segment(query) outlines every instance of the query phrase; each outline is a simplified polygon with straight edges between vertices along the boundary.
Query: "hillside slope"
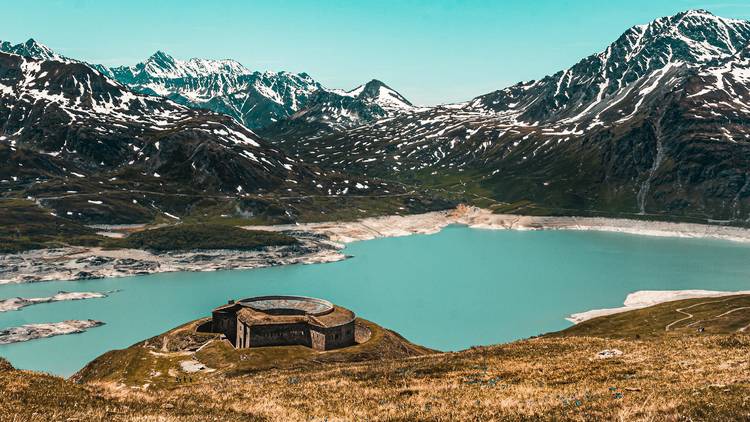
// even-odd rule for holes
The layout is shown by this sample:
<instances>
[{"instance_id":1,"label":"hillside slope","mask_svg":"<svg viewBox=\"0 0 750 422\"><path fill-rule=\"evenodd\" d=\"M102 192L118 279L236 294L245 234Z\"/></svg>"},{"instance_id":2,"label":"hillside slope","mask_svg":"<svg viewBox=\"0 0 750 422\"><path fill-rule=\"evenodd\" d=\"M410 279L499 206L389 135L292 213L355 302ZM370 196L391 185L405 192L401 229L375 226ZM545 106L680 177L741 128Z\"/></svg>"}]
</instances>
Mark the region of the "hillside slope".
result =
<instances>
[{"instance_id":1,"label":"hillside slope","mask_svg":"<svg viewBox=\"0 0 750 422\"><path fill-rule=\"evenodd\" d=\"M10 369L7 363L0 371L0 388L7 393L0 396L0 418L35 420L78 418L85 420L202 420L214 418L225 420L471 420L742 420L750 417L750 360L747 354L750 336L740 328L750 325L749 295L714 299L692 299L590 320L584 325L557 333L505 345L478 347L466 351L357 363L318 363L220 376L186 373L161 376L174 378L174 383L135 383L137 377L154 377L156 372L143 371L142 365L132 365L130 387L102 378L80 385L55 377ZM672 325L667 332L664 326L687 317L676 310L695 311L696 318L710 321L700 333L690 319ZM160 352L153 352L150 359L159 358ZM644 327L643 321L654 321Z\"/></svg>"},{"instance_id":2,"label":"hillside slope","mask_svg":"<svg viewBox=\"0 0 750 422\"><path fill-rule=\"evenodd\" d=\"M486 204L517 212L646 216L746 224L750 216L750 137L750 60L750 22L720 18L700 9L658 19L648 24L632 27L602 52L586 58L570 68L536 81L524 82L459 104L440 106L376 122L338 135L289 140L297 157L349 172L441 187L451 191L472 191L495 202Z\"/></svg>"},{"instance_id":3,"label":"hillside slope","mask_svg":"<svg viewBox=\"0 0 750 422\"><path fill-rule=\"evenodd\" d=\"M374 207L362 205L373 199L388 209L423 209L418 195L397 185L389 185L378 180L324 170L293 159L226 115L185 107L163 98L138 94L81 62L36 59L14 54L0 53L0 179L6 196L33 199L59 216L81 222L103 224L149 222L159 217L175 220L191 215L207 217L234 215L284 221L294 221L307 215L325 216L331 208L344 213Z\"/></svg>"}]
</instances>

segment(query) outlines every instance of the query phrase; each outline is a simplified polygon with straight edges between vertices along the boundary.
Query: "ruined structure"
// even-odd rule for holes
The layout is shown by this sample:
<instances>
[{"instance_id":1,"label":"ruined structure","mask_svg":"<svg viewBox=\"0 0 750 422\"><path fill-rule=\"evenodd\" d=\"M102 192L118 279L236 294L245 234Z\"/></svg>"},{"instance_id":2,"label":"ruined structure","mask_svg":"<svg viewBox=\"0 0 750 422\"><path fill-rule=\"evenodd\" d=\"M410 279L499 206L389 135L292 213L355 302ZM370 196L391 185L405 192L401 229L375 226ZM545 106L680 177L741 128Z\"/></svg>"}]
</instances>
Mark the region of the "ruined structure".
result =
<instances>
[{"instance_id":1,"label":"ruined structure","mask_svg":"<svg viewBox=\"0 0 750 422\"><path fill-rule=\"evenodd\" d=\"M321 299L295 296L262 296L230 302L213 310L212 314L211 331L221 333L237 348L291 345L302 345L318 350L329 350L355 345L355 314L351 311Z\"/></svg>"}]
</instances>

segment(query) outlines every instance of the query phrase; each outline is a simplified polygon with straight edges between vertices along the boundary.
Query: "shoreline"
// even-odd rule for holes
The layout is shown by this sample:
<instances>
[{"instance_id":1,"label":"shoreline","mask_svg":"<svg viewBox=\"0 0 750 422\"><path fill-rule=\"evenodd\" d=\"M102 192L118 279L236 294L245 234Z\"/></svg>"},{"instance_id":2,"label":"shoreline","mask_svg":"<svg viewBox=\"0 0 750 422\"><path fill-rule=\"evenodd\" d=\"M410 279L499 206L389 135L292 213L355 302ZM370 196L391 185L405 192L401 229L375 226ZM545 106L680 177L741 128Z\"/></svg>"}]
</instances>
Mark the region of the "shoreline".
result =
<instances>
[{"instance_id":1,"label":"shoreline","mask_svg":"<svg viewBox=\"0 0 750 422\"><path fill-rule=\"evenodd\" d=\"M299 234L300 245L270 247L249 251L225 250L198 250L157 254L137 249L115 249L109 250L96 247L75 247L35 250L18 254L0 255L0 285L40 282L71 281L122 277L184 271L203 272L223 270L241 270L283 265L321 263L338 261L347 258L340 252L344 246L313 235Z\"/></svg>"},{"instance_id":2,"label":"shoreline","mask_svg":"<svg viewBox=\"0 0 750 422\"><path fill-rule=\"evenodd\" d=\"M15 254L0 255L0 284L52 281L62 281L120 277L179 271L208 271L258 268L282 265L334 262L348 258L342 252L347 243L379 238L438 233L447 226L457 224L476 229L495 230L566 230L610 232L659 237L701 238L750 243L750 229L689 223L678 223L592 217L544 217L503 214L494 214L489 210L459 205L456 209L411 215L395 215L367 218L354 221L310 223L262 226L245 226L244 229L285 232L301 240L298 246L270 247L255 251L201 250L155 254L143 250L129 249L106 250L94 247L72 247L48 250L36 250Z\"/></svg>"},{"instance_id":3,"label":"shoreline","mask_svg":"<svg viewBox=\"0 0 750 422\"><path fill-rule=\"evenodd\" d=\"M387 237L396 237L417 234L433 234L450 225L457 224L464 225L470 228L492 230L567 230L612 232L656 237L702 238L750 243L750 229L728 226L608 218L600 217L567 217L527 216L508 214L493 214L490 210L460 205L457 209L410 215L397 215L368 218L350 222L303 223L295 225L246 226L247 229L274 231L307 232L328 237L332 241L346 244L356 241Z\"/></svg>"}]
</instances>

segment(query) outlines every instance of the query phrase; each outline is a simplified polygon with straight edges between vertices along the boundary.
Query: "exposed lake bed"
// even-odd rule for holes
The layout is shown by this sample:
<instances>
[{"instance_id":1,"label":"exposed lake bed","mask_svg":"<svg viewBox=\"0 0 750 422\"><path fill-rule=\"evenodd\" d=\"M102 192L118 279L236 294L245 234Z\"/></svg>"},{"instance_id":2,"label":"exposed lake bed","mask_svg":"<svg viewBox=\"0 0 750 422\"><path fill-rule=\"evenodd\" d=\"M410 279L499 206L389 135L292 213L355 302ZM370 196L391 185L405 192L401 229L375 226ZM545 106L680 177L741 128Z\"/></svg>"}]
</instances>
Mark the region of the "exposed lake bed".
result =
<instances>
[{"instance_id":1,"label":"exposed lake bed","mask_svg":"<svg viewBox=\"0 0 750 422\"><path fill-rule=\"evenodd\" d=\"M457 350L475 345L500 343L568 327L567 316L587 310L621 306L627 295L642 290L670 290L706 289L720 291L750 290L750 244L714 239L643 236L580 230L553 231L479 230L453 225L429 235L384 238L347 244L339 253L354 258L320 265L286 266L248 270L201 272L174 272L121 278L0 285L0 297L49 297L60 291L104 292L120 289L117 294L93 300L46 303L0 315L0 328L37 323L92 319L106 323L82 333L2 346L0 353L18 367L69 375L106 350L124 347L205 315L228 299L267 294L296 294L326 298L355 310L360 315L394 330L413 342L441 350ZM373 238L392 229L407 234L415 230L384 220L380 227L370 222L361 232ZM63 350L67 359L58 358ZM408 216L394 219L410 221Z\"/></svg>"},{"instance_id":2,"label":"exposed lake bed","mask_svg":"<svg viewBox=\"0 0 750 422\"><path fill-rule=\"evenodd\" d=\"M218 250L204 250L157 253L135 249L106 249L99 247L74 247L34 250L21 253L0 255L0 284L121 277L168 272L234 270L251 269L283 265L334 262L348 257L342 251L347 243L386 237L396 237L417 234L433 234L451 225L461 225L477 229L500 230L564 230L610 232L661 237L698 238L750 242L750 229L728 226L607 218L526 216L507 214L494 214L490 210L474 207L460 206L455 209L421 214L374 217L353 221L344 221L264 226L245 226L249 230L285 232L297 238L300 243L296 245L264 248L252 251Z\"/></svg>"}]
</instances>

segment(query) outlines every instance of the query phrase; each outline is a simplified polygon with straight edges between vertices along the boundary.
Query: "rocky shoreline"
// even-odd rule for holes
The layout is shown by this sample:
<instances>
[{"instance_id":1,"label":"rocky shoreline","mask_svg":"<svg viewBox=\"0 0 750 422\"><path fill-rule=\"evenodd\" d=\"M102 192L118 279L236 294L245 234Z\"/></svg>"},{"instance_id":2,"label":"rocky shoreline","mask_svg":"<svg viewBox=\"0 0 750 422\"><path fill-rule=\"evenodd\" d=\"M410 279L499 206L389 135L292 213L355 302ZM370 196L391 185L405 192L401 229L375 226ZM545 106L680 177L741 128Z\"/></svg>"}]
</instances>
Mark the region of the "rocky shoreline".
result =
<instances>
[{"instance_id":1,"label":"rocky shoreline","mask_svg":"<svg viewBox=\"0 0 750 422\"><path fill-rule=\"evenodd\" d=\"M16 327L12 327L0 330L0 345L22 342L38 339L62 335L75 334L84 332L90 328L98 327L105 324L103 322L89 319L87 320L69 320L51 323L44 323L28 324Z\"/></svg>"},{"instance_id":2,"label":"rocky shoreline","mask_svg":"<svg viewBox=\"0 0 750 422\"><path fill-rule=\"evenodd\" d=\"M107 250L99 248L77 247L49 250L39 250L16 254L0 255L0 284L60 280L93 279L107 277L117 277L176 271L207 271L256 268L280 265L332 262L347 258L341 251L346 243L377 238L437 233L448 225L459 224L478 229L507 230L585 230L626 233L638 235L719 239L750 243L750 230L736 227L620 219L579 217L545 217L493 214L490 210L461 206L456 209L415 215L398 215L370 218L347 222L333 222L264 226L248 226L247 229L285 232L299 239L299 245L266 248L256 251L240 251L222 250L179 252L156 254L141 250L125 249Z\"/></svg>"},{"instance_id":3,"label":"rocky shoreline","mask_svg":"<svg viewBox=\"0 0 750 422\"><path fill-rule=\"evenodd\" d=\"M54 295L47 297L41 297L27 298L17 297L0 300L0 312L16 311L28 306L46 303L75 300L84 300L98 298L104 298L108 296L108 294L97 292L69 292L61 291Z\"/></svg>"},{"instance_id":4,"label":"rocky shoreline","mask_svg":"<svg viewBox=\"0 0 750 422\"><path fill-rule=\"evenodd\" d=\"M750 242L750 229L726 226L607 218L589 217L560 217L526 216L506 214L493 214L490 210L465 206L460 206L454 210L434 212L414 215L374 217L351 222L310 223L295 225L255 226L251 227L259 230L286 231L290 230L313 233L325 236L335 242L346 243L383 237L394 237L415 234L435 234L450 224L459 224L478 229L505 230L574 230L614 232L641 235L666 237L707 238L745 242Z\"/></svg>"},{"instance_id":5,"label":"rocky shoreline","mask_svg":"<svg viewBox=\"0 0 750 422\"><path fill-rule=\"evenodd\" d=\"M331 262L347 258L340 252L344 245L329 241L325 237L308 233L294 233L300 241L298 245L265 248L253 251L215 250L179 252L157 254L142 250L130 249L116 249L110 250L93 247L74 247L46 250L37 250L16 254L0 255L0 284L69 280L95 279L109 277L121 277L165 272L186 271L206 271L248 269L302 263L316 263Z\"/></svg>"}]
</instances>

